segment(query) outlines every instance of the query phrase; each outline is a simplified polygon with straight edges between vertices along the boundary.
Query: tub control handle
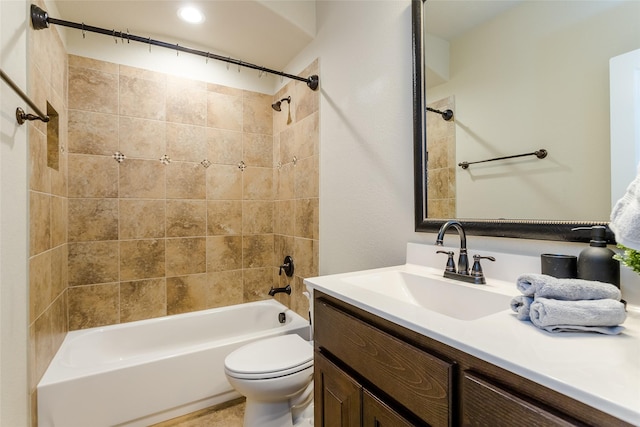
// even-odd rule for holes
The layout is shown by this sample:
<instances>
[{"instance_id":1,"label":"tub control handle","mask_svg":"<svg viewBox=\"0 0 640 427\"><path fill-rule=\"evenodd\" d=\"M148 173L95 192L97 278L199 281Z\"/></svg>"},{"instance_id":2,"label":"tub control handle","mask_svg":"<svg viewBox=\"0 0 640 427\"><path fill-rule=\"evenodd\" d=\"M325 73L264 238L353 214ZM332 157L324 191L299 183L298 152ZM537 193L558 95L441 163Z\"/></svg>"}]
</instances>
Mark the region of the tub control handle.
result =
<instances>
[{"instance_id":1,"label":"tub control handle","mask_svg":"<svg viewBox=\"0 0 640 427\"><path fill-rule=\"evenodd\" d=\"M283 270L284 271L287 277L292 277L294 272L294 265L293 260L291 256L287 255L284 259L283 263L279 268L279 275L282 275Z\"/></svg>"}]
</instances>

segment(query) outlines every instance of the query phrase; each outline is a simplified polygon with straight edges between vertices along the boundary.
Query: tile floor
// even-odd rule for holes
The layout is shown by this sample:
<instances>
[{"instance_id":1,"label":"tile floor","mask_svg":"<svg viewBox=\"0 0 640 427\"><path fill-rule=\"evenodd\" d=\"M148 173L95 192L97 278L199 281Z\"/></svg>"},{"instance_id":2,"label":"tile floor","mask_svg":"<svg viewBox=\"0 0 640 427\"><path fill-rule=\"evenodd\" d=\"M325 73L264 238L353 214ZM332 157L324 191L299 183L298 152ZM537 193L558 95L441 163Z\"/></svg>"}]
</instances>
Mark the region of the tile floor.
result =
<instances>
[{"instance_id":1,"label":"tile floor","mask_svg":"<svg viewBox=\"0 0 640 427\"><path fill-rule=\"evenodd\" d=\"M189 414L153 425L152 427L242 427L245 404L244 398L240 398L220 405L205 409Z\"/></svg>"}]
</instances>

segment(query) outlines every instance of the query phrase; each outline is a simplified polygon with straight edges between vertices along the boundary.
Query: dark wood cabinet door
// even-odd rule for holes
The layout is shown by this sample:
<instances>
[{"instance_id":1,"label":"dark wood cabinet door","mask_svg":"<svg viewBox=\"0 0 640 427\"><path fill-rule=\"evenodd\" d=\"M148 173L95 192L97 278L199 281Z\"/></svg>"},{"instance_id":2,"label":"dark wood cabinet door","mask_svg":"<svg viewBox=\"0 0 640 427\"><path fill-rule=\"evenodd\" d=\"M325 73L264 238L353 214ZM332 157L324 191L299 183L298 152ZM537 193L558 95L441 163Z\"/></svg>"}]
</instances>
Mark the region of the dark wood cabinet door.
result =
<instances>
[{"instance_id":1,"label":"dark wood cabinet door","mask_svg":"<svg viewBox=\"0 0 640 427\"><path fill-rule=\"evenodd\" d=\"M363 390L363 427L415 427L414 424L410 422L400 415L389 406L383 402L366 390Z\"/></svg>"},{"instance_id":2,"label":"dark wood cabinet door","mask_svg":"<svg viewBox=\"0 0 640 427\"><path fill-rule=\"evenodd\" d=\"M361 385L318 352L316 351L314 361L314 393L315 427L361 427L362 392Z\"/></svg>"}]
</instances>

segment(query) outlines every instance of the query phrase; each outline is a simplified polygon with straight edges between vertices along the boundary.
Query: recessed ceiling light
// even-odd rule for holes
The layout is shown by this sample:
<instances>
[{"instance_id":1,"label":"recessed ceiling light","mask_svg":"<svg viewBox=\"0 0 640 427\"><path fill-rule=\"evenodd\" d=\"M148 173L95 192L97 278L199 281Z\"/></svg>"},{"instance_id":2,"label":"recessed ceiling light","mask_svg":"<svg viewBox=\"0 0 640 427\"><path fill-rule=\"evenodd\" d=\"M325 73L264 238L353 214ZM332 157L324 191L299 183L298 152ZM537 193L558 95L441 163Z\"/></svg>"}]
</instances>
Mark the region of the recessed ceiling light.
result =
<instances>
[{"instance_id":1,"label":"recessed ceiling light","mask_svg":"<svg viewBox=\"0 0 640 427\"><path fill-rule=\"evenodd\" d=\"M204 21L204 15L197 9L191 6L187 6L179 9L178 12L178 16L185 21L191 23L200 23Z\"/></svg>"}]
</instances>

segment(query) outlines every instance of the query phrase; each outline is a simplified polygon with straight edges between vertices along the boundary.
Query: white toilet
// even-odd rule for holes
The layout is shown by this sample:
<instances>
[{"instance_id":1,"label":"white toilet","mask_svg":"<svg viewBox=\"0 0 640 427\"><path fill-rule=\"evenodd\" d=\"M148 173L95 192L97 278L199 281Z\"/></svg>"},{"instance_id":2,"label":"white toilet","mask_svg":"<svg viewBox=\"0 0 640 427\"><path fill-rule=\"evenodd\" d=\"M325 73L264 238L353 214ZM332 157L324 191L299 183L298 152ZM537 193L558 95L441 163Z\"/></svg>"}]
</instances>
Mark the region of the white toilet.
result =
<instances>
[{"instance_id":1,"label":"white toilet","mask_svg":"<svg viewBox=\"0 0 640 427\"><path fill-rule=\"evenodd\" d=\"M225 360L225 371L228 381L238 392L246 397L244 427L301 427L313 426L313 345L296 334L289 334L252 342L230 353Z\"/></svg>"}]
</instances>

